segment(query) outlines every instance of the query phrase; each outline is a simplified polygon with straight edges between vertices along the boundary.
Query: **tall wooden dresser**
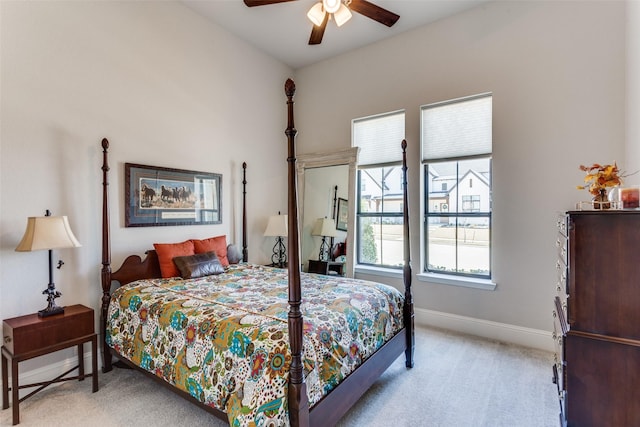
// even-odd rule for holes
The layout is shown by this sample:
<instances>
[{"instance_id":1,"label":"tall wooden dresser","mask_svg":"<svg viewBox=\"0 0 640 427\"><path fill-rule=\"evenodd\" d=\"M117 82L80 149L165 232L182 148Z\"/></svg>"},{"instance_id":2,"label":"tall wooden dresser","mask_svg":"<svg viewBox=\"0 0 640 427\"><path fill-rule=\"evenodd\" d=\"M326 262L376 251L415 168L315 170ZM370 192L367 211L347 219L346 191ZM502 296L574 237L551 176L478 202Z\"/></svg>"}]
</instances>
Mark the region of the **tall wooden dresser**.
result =
<instances>
[{"instance_id":1,"label":"tall wooden dresser","mask_svg":"<svg viewBox=\"0 0 640 427\"><path fill-rule=\"evenodd\" d=\"M554 303L554 337L556 344L556 362L553 368L554 381L558 387L560 406L560 425L572 427L593 426L640 426L640 211L613 210L609 211L571 211L561 216L558 222L559 236L557 242L559 257L557 264L558 275L557 292Z\"/></svg>"}]
</instances>

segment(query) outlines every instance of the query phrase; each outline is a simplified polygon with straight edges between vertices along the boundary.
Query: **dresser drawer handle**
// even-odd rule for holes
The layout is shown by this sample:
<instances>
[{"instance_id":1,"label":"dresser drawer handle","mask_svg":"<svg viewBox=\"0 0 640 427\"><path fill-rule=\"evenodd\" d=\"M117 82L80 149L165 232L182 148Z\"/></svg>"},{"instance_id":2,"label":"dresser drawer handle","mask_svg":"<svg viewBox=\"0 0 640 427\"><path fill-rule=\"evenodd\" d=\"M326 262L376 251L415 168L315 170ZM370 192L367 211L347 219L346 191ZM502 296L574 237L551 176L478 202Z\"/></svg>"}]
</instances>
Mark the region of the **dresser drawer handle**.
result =
<instances>
[{"instance_id":1,"label":"dresser drawer handle","mask_svg":"<svg viewBox=\"0 0 640 427\"><path fill-rule=\"evenodd\" d=\"M10 336L4 336L4 344L7 344L11 342L12 340Z\"/></svg>"}]
</instances>

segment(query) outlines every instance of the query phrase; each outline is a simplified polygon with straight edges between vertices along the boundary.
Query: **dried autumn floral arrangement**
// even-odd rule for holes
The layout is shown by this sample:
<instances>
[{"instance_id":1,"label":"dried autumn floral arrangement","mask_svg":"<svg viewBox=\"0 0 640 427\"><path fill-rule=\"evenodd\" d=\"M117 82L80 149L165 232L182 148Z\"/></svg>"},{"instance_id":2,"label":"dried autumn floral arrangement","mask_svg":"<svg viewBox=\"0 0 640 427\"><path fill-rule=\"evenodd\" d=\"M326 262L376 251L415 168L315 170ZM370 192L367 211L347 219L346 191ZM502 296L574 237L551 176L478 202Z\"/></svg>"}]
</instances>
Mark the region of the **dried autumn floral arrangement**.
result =
<instances>
[{"instance_id":1,"label":"dried autumn floral arrangement","mask_svg":"<svg viewBox=\"0 0 640 427\"><path fill-rule=\"evenodd\" d=\"M587 174L584 179L585 184L581 186L577 186L578 189L587 189L592 195L596 196L600 194L601 190L604 190L609 187L614 187L622 184L622 177L615 161L613 165L605 165L595 164L588 166L580 165L580 170L585 171Z\"/></svg>"}]
</instances>

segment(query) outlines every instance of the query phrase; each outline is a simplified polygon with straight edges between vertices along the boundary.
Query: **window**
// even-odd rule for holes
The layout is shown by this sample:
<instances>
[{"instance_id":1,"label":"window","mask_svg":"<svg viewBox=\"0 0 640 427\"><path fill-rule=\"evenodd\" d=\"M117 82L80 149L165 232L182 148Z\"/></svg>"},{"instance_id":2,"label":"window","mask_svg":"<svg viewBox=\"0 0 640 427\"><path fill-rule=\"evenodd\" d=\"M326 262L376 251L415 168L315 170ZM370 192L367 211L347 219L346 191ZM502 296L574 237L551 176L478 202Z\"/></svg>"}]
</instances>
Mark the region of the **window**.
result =
<instances>
[{"instance_id":1,"label":"window","mask_svg":"<svg viewBox=\"0 0 640 427\"><path fill-rule=\"evenodd\" d=\"M491 171L492 139L492 95L486 94L421 107L421 136L422 160L424 167L424 243L426 256L424 268L426 272L491 279L491 232L492 206Z\"/></svg>"},{"instance_id":2,"label":"window","mask_svg":"<svg viewBox=\"0 0 640 427\"><path fill-rule=\"evenodd\" d=\"M395 112L386 114L354 120L352 124L352 145L360 147L358 162L356 214L357 218L356 241L356 264L396 268L401 268L404 262L403 251L403 203L402 154L401 143L404 138L404 112Z\"/></svg>"},{"instance_id":3,"label":"window","mask_svg":"<svg viewBox=\"0 0 640 427\"><path fill-rule=\"evenodd\" d=\"M480 195L462 195L462 210L465 212L480 212Z\"/></svg>"}]
</instances>

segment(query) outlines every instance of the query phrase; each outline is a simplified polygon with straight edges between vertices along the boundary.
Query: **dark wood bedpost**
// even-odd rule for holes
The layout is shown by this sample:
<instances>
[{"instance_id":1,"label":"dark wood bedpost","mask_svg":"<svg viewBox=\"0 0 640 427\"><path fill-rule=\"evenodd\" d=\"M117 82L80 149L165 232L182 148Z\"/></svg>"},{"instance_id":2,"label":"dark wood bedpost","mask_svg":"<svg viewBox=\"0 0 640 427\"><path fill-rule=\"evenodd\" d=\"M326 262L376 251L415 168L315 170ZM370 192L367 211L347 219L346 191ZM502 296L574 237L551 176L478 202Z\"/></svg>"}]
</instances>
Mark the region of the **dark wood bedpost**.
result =
<instances>
[{"instance_id":1,"label":"dark wood bedpost","mask_svg":"<svg viewBox=\"0 0 640 427\"><path fill-rule=\"evenodd\" d=\"M242 259L245 264L248 260L247 239L247 226L246 203L246 183L247 185L246 177L246 173L247 163L243 162L242 166L243 170L243 178L242 182L243 186L243 196L242 227Z\"/></svg>"},{"instance_id":2,"label":"dark wood bedpost","mask_svg":"<svg viewBox=\"0 0 640 427\"><path fill-rule=\"evenodd\" d=\"M289 375L288 398L290 425L296 427L309 426L309 405L303 373L302 357L303 331L303 319L301 311L301 287L298 226L295 140L297 132L294 126L293 99L295 92L295 85L292 79L287 79L285 86L285 93L287 97L288 117L288 125L285 133L288 140L288 241L289 304L288 323L290 347L292 358Z\"/></svg>"},{"instance_id":3,"label":"dark wood bedpost","mask_svg":"<svg viewBox=\"0 0 640 427\"><path fill-rule=\"evenodd\" d=\"M108 189L109 184L108 179L108 173L110 169L108 163L108 155L109 141L104 137L101 143L103 150L103 164L102 168L103 174L103 204L102 227L102 258L101 281L102 289L103 293L101 301L101 314L100 337L103 349L103 372L109 372L112 368L111 353L105 341L107 312L110 299L111 277L110 243Z\"/></svg>"},{"instance_id":4,"label":"dark wood bedpost","mask_svg":"<svg viewBox=\"0 0 640 427\"><path fill-rule=\"evenodd\" d=\"M404 259L403 276L405 292L405 303L403 309L404 322L406 329L406 348L405 353L406 367L413 368L413 357L415 344L414 331L414 312L411 288L412 276L410 253L409 210L408 197L407 174L406 148L407 144L406 139L401 142L403 157L402 169L403 171L403 200L404 242Z\"/></svg>"}]
</instances>

